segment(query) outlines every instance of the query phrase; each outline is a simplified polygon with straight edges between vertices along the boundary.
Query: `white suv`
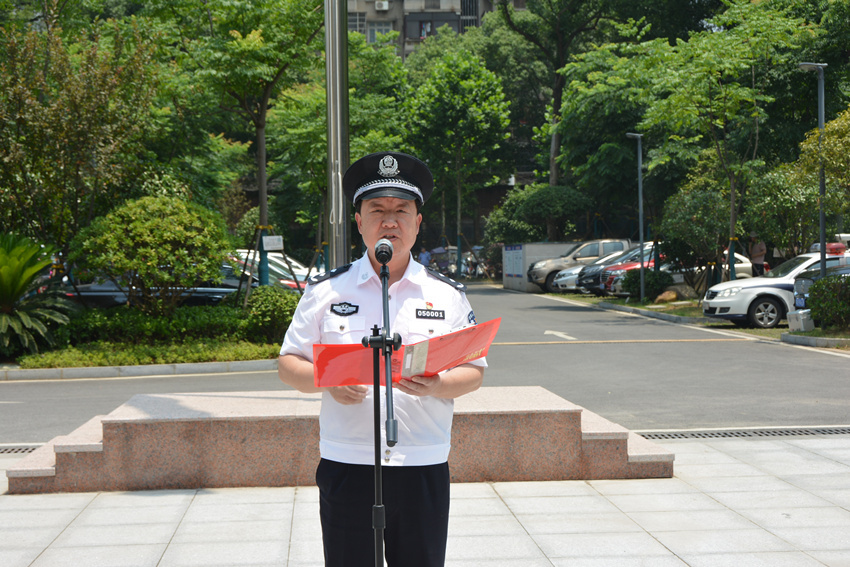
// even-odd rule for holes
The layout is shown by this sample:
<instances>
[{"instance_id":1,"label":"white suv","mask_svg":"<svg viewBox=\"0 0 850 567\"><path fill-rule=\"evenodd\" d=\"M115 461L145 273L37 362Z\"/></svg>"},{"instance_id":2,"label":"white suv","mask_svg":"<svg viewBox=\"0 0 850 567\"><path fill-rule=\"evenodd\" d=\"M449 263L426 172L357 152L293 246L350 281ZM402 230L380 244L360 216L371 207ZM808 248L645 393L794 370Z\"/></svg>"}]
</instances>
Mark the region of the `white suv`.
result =
<instances>
[{"instance_id":1,"label":"white suv","mask_svg":"<svg viewBox=\"0 0 850 567\"><path fill-rule=\"evenodd\" d=\"M794 279L801 271L818 266L820 259L820 253L806 253L793 258L772 269L762 276L723 282L708 289L703 302L703 311L705 316L727 319L740 326L751 326L761 328L774 328L794 307ZM850 263L850 255L830 255L826 257L827 266L841 265Z\"/></svg>"}]
</instances>

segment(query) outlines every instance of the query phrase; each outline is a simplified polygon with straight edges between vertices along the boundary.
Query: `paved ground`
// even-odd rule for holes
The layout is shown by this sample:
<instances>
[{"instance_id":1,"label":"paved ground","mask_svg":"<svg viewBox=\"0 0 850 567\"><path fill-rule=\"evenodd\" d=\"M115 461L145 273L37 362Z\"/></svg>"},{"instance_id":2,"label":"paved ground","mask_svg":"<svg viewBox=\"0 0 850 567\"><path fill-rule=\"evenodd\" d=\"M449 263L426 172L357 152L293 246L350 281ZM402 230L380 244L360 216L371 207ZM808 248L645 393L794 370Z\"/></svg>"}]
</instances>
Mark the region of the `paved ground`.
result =
<instances>
[{"instance_id":1,"label":"paved ground","mask_svg":"<svg viewBox=\"0 0 850 567\"><path fill-rule=\"evenodd\" d=\"M673 479L479 484L453 484L447 566L532 567L730 566L739 567L850 566L850 435L835 435L667 440L658 442L676 453L675 475ZM316 487L182 490L153 492L16 495L0 495L0 565L5 567L246 566L308 567L323 564ZM0 466L3 470L21 456L3 456Z\"/></svg>"}]
</instances>

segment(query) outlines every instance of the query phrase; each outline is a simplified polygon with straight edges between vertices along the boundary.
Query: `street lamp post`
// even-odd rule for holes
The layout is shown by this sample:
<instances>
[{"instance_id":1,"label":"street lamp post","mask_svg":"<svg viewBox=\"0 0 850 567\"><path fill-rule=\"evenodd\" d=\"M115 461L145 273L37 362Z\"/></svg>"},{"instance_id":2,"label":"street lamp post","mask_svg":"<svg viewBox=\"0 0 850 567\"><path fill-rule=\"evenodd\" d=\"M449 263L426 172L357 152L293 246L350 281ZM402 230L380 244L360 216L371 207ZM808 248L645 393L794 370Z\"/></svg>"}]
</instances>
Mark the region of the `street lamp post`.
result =
<instances>
[{"instance_id":1,"label":"street lamp post","mask_svg":"<svg viewBox=\"0 0 850 567\"><path fill-rule=\"evenodd\" d=\"M826 273L826 235L824 206L825 194L825 175L822 151L822 143L824 134L825 110L824 77L824 70L828 64L818 63L800 63L799 66L802 70L817 72L818 78L818 125L819 129L818 152L820 165L819 170L819 213L820 235L820 267L821 277L825 277Z\"/></svg>"},{"instance_id":2,"label":"street lamp post","mask_svg":"<svg viewBox=\"0 0 850 567\"><path fill-rule=\"evenodd\" d=\"M640 299L642 303L645 295L645 285L644 252L644 228L642 177L642 134L634 133L627 133L626 135L628 138L637 140L638 183L639 217L639 242L640 280Z\"/></svg>"},{"instance_id":3,"label":"street lamp post","mask_svg":"<svg viewBox=\"0 0 850 567\"><path fill-rule=\"evenodd\" d=\"M349 165L349 131L347 1L339 0L325 0L325 20L327 116L327 145L328 151L327 172L329 204L328 225L329 256L326 260L327 269L341 266L349 262L348 240L350 207L342 192L342 177Z\"/></svg>"}]
</instances>

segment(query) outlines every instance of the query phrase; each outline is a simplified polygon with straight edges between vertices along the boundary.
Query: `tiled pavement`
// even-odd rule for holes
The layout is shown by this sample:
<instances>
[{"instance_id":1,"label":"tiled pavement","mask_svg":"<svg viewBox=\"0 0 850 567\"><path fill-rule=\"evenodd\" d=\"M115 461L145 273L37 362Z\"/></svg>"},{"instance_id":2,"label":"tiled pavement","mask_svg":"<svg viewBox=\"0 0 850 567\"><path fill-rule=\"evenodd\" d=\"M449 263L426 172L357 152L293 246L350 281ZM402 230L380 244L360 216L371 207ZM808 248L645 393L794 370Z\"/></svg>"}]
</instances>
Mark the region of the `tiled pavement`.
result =
<instances>
[{"instance_id":1,"label":"tiled pavement","mask_svg":"<svg viewBox=\"0 0 850 567\"><path fill-rule=\"evenodd\" d=\"M677 454L673 479L469 484L453 484L447 567L517 567L724 566L745 567L850 566L850 434L770 438L689 439L656 441ZM323 564L316 487L179 490L150 492L21 495L0 495L0 567L242 566L317 566ZM20 456L0 459L3 470Z\"/></svg>"}]
</instances>

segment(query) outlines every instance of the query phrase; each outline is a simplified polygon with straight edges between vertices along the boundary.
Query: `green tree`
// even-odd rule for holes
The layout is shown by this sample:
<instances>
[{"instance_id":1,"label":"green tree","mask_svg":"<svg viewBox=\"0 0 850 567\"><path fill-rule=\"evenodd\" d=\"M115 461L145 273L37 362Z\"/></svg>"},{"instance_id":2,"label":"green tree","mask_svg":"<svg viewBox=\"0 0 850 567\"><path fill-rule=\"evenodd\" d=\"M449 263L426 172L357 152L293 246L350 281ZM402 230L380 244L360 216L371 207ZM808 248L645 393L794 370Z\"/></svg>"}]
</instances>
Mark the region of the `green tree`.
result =
<instances>
[{"instance_id":1,"label":"green tree","mask_svg":"<svg viewBox=\"0 0 850 567\"><path fill-rule=\"evenodd\" d=\"M559 128L565 79L558 71L563 68L583 45L597 34L604 19L610 13L605 0L529 0L526 4L526 10L516 11L509 0L500 0L497 7L508 27L536 48L539 60L544 62L550 70L552 79L551 90L551 142L549 154L549 184L555 186L559 185L559 169L557 163L561 145Z\"/></svg>"},{"instance_id":2,"label":"green tree","mask_svg":"<svg viewBox=\"0 0 850 567\"><path fill-rule=\"evenodd\" d=\"M747 193L747 209L742 219L749 230L757 231L763 240L770 242L781 251L784 257L789 258L808 251L809 244L817 240L819 232L818 185L817 173L808 175L792 166L782 165L753 180ZM832 199L830 203L835 207L840 206L840 199Z\"/></svg>"},{"instance_id":3,"label":"green tree","mask_svg":"<svg viewBox=\"0 0 850 567\"><path fill-rule=\"evenodd\" d=\"M632 109L639 109L642 118L635 128L646 134L646 139L662 141L650 146L648 168L650 176L661 166L698 163L704 149L711 149L717 159L712 160L725 180L725 193L729 201L729 244L733 247L741 205L740 195L764 164L759 154L761 129L768 118L763 107L774 99L767 91L772 70L797 64L791 56L805 28L803 21L790 16L766 3L753 3L748 0L724 0L728 10L705 23L708 28L672 45L665 39L642 41L641 31L635 26L623 26L623 33L634 40L630 43L608 44L584 56L583 61L593 60L599 71L573 81L571 88L582 95L582 103L588 103L592 97L603 95L630 100Z\"/></svg>"},{"instance_id":4,"label":"green tree","mask_svg":"<svg viewBox=\"0 0 850 567\"><path fill-rule=\"evenodd\" d=\"M485 240L491 244L502 243L507 244L539 241L546 239L551 241L560 239L573 233L575 229L574 221L588 205L587 197L575 190L568 187L554 187L547 184L534 184L511 189L498 207L489 214L485 220Z\"/></svg>"},{"instance_id":5,"label":"green tree","mask_svg":"<svg viewBox=\"0 0 850 567\"><path fill-rule=\"evenodd\" d=\"M492 157L508 137L509 111L498 78L484 67L476 56L468 53L448 53L434 69L428 81L407 101L408 115L407 142L428 165L435 177L436 191L440 194L442 234L446 234L446 192L452 188L456 193L456 208L457 236L460 250L462 201L464 194L476 187L484 187L504 173L504 166Z\"/></svg>"},{"instance_id":6,"label":"green tree","mask_svg":"<svg viewBox=\"0 0 850 567\"><path fill-rule=\"evenodd\" d=\"M38 352L39 341L53 346L54 342L50 327L54 324L66 325L69 321L67 314L74 305L55 290L55 286L46 284L42 277L53 261L52 256L56 250L24 237L11 234L0 235L0 357L11 357L23 350ZM47 289L40 294L37 289L46 285Z\"/></svg>"},{"instance_id":7,"label":"green tree","mask_svg":"<svg viewBox=\"0 0 850 567\"><path fill-rule=\"evenodd\" d=\"M144 197L137 200L128 202L96 220L75 239L69 259L77 268L105 276L127 291L130 304L151 315L170 315L190 289L205 281L221 281L221 267L229 248L223 221L218 215L196 204L172 197Z\"/></svg>"},{"instance_id":8,"label":"green tree","mask_svg":"<svg viewBox=\"0 0 850 567\"><path fill-rule=\"evenodd\" d=\"M790 56L804 28L801 20L791 17L765 3L753 3L748 0L724 0L729 9L708 22L710 29L695 34L674 46L660 40L642 43L633 54L638 65L636 71L647 78L651 96L640 127L649 130L657 129L665 132L665 143L656 149L649 168L679 156L696 156L703 147L711 147L716 154L718 167L726 179L729 201L729 227L730 249L734 248L740 194L763 164L759 155L760 127L767 117L763 107L773 98L764 91L770 68L793 64Z\"/></svg>"},{"instance_id":9,"label":"green tree","mask_svg":"<svg viewBox=\"0 0 850 567\"><path fill-rule=\"evenodd\" d=\"M140 142L149 123L149 105L155 86L149 67L150 51L136 29L133 34L103 23L93 28L88 37L78 37L74 43L63 40L56 26L47 32L30 31L23 33L11 28L0 33L4 49L0 49L0 220L7 229L54 243L66 252L70 239L83 227L125 198L138 179L142 166L139 160Z\"/></svg>"},{"instance_id":10,"label":"green tree","mask_svg":"<svg viewBox=\"0 0 850 567\"><path fill-rule=\"evenodd\" d=\"M317 64L323 23L322 4L316 0L210 0L199 4L190 0L157 0L150 5L151 12L169 27L166 39L173 47L171 58L194 77L193 82L217 95L219 108L234 113L250 125L254 134L257 184L259 192L261 224L268 225L266 131L267 115L277 93L301 80L305 73Z\"/></svg>"},{"instance_id":11,"label":"green tree","mask_svg":"<svg viewBox=\"0 0 850 567\"><path fill-rule=\"evenodd\" d=\"M823 137L820 142L820 129L810 131L801 145L801 153L799 161L799 166L805 174L814 175L818 174L822 162L829 189L835 195L840 196L844 202L850 201L850 156L847 151L850 146L850 107L839 114L837 118L825 123Z\"/></svg>"},{"instance_id":12,"label":"green tree","mask_svg":"<svg viewBox=\"0 0 850 567\"><path fill-rule=\"evenodd\" d=\"M315 246L320 247L323 240L322 229L328 208L326 92L323 79L316 76L312 81L295 85L281 93L269 115L269 153L273 161L270 178L280 181L280 194L286 196L276 200L276 218L281 219L294 219L303 226L315 227ZM395 52L398 33L379 35L375 43L367 43L364 34L350 32L349 37L349 141L351 156L361 156L373 152L398 149L401 144L402 117L400 101L406 86L406 73L402 62Z\"/></svg>"},{"instance_id":13,"label":"green tree","mask_svg":"<svg viewBox=\"0 0 850 567\"><path fill-rule=\"evenodd\" d=\"M721 263L724 237L728 220L728 211L725 206L726 198L726 190L722 176L717 173L714 155L707 150L703 155L703 162L692 170L683 186L665 201L660 231L664 242L662 247L666 255L685 268L704 267L710 263L717 265Z\"/></svg>"}]
</instances>

